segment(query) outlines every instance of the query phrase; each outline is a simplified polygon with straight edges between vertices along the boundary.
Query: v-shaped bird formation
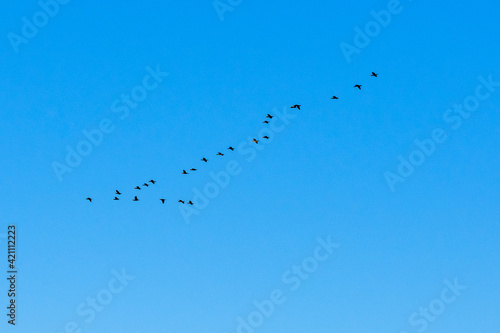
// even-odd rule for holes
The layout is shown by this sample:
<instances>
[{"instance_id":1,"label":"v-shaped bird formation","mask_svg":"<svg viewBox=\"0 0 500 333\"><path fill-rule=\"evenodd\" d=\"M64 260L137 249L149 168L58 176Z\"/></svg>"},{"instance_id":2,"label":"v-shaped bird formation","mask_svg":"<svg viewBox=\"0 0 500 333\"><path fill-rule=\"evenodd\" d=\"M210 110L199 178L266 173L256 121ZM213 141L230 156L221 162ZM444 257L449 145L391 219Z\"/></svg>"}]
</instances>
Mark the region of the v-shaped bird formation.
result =
<instances>
[{"instance_id":1,"label":"v-shaped bird formation","mask_svg":"<svg viewBox=\"0 0 500 333\"><path fill-rule=\"evenodd\" d=\"M144 188L150 187L150 183L152 185L156 184L155 180L152 179L140 185ZM119 201L122 194L119 190L115 190L113 201ZM177 203L184 204L195 205L191 200L186 201L178 198ZM263 123L269 124L269 119L271 120L274 116L270 114L267 114ZM289 108L301 110L301 104L294 104ZM356 84L352 87L357 89L362 90L362 84ZM257 138L253 138L251 142L259 145L259 141ZM371 77L378 77L379 73L371 72ZM91 197L87 197L85 200L89 201L90 204L94 201ZM163 204L166 202L166 199L160 197L159 201ZM140 201L138 197L135 195L131 201ZM184 168L181 173L183 175L187 175L189 174ZM207 163L208 159L202 156L201 161ZM333 100L337 100L340 98L335 95L330 98ZM233 151L236 149L230 145L227 150ZM132 189L137 190L141 190L141 186L136 186ZM215 156L224 156L224 153L218 152ZM195 168L190 168L189 171L194 172L198 170ZM263 136L262 139L270 139L270 136Z\"/></svg>"}]
</instances>

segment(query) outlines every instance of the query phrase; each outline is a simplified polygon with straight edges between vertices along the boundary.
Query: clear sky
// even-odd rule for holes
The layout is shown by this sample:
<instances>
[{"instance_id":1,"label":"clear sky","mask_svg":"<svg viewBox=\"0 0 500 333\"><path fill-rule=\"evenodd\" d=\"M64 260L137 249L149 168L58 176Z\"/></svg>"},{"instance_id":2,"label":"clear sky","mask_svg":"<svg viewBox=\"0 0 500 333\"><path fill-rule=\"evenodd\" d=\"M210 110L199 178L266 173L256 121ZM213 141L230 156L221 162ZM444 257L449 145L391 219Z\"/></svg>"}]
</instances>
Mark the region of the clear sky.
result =
<instances>
[{"instance_id":1,"label":"clear sky","mask_svg":"<svg viewBox=\"0 0 500 333\"><path fill-rule=\"evenodd\" d=\"M500 89L498 4L493 2L427 1L250 1L246 0L139 2L68 1L44 6L44 0L4 4L0 16L0 110L1 187L0 214L1 271L7 277L6 226L17 226L16 328L7 323L8 282L0 283L0 326L4 332L177 332L181 333L352 332L499 332L500 176ZM152 179L158 182L139 191L132 188ZM178 204L179 199L195 201L193 206ZM121 200L112 201L116 189L122 191ZM267 113L275 116L268 125L263 123ZM301 111L289 108L301 103Z\"/></svg>"}]
</instances>

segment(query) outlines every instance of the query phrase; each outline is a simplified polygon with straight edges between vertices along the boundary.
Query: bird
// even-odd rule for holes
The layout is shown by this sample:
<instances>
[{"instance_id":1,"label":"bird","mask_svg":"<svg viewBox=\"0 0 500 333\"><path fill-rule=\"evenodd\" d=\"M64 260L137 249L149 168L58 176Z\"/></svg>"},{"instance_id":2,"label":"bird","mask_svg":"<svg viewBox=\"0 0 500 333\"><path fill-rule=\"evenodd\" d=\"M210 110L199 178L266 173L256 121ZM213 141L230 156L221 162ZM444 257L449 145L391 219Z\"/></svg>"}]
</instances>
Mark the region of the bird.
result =
<instances>
[{"instance_id":1,"label":"bird","mask_svg":"<svg viewBox=\"0 0 500 333\"><path fill-rule=\"evenodd\" d=\"M272 115L268 114L267 114L266 118L272 119L274 117Z\"/></svg>"},{"instance_id":2,"label":"bird","mask_svg":"<svg viewBox=\"0 0 500 333\"><path fill-rule=\"evenodd\" d=\"M150 183L154 184L157 182L155 180L149 180L149 182L152 182Z\"/></svg>"},{"instance_id":3,"label":"bird","mask_svg":"<svg viewBox=\"0 0 500 333\"><path fill-rule=\"evenodd\" d=\"M194 205L192 201L188 201L188 204L193 205Z\"/></svg>"},{"instance_id":4,"label":"bird","mask_svg":"<svg viewBox=\"0 0 500 333\"><path fill-rule=\"evenodd\" d=\"M138 186L137 185L134 189L140 190L142 189Z\"/></svg>"},{"instance_id":5,"label":"bird","mask_svg":"<svg viewBox=\"0 0 500 333\"><path fill-rule=\"evenodd\" d=\"M88 197L85 199L88 200L90 202L92 202L92 198Z\"/></svg>"},{"instance_id":6,"label":"bird","mask_svg":"<svg viewBox=\"0 0 500 333\"><path fill-rule=\"evenodd\" d=\"M150 186L146 183L145 183L142 185L148 187Z\"/></svg>"},{"instance_id":7,"label":"bird","mask_svg":"<svg viewBox=\"0 0 500 333\"><path fill-rule=\"evenodd\" d=\"M197 169L196 168L192 168L189 170L193 171L197 171Z\"/></svg>"},{"instance_id":8,"label":"bird","mask_svg":"<svg viewBox=\"0 0 500 333\"><path fill-rule=\"evenodd\" d=\"M291 106L291 108L298 108L296 109L300 110L301 105L296 105L298 104Z\"/></svg>"},{"instance_id":9,"label":"bird","mask_svg":"<svg viewBox=\"0 0 500 333\"><path fill-rule=\"evenodd\" d=\"M360 90L361 90L361 86L363 85L356 84L355 86L354 84L354 87L359 89Z\"/></svg>"},{"instance_id":10,"label":"bird","mask_svg":"<svg viewBox=\"0 0 500 333\"><path fill-rule=\"evenodd\" d=\"M330 99L338 99L338 97L336 96L334 96Z\"/></svg>"},{"instance_id":11,"label":"bird","mask_svg":"<svg viewBox=\"0 0 500 333\"><path fill-rule=\"evenodd\" d=\"M223 156L225 155L220 152L219 151L216 155Z\"/></svg>"},{"instance_id":12,"label":"bird","mask_svg":"<svg viewBox=\"0 0 500 333\"><path fill-rule=\"evenodd\" d=\"M254 138L253 138L252 142L256 142L254 143L258 144L259 140L258 140Z\"/></svg>"},{"instance_id":13,"label":"bird","mask_svg":"<svg viewBox=\"0 0 500 333\"><path fill-rule=\"evenodd\" d=\"M263 121L263 123L269 124L269 121L265 120L267 121Z\"/></svg>"},{"instance_id":14,"label":"bird","mask_svg":"<svg viewBox=\"0 0 500 333\"><path fill-rule=\"evenodd\" d=\"M184 169L183 172L180 174L188 174Z\"/></svg>"},{"instance_id":15,"label":"bird","mask_svg":"<svg viewBox=\"0 0 500 333\"><path fill-rule=\"evenodd\" d=\"M234 151L234 149L231 145L230 147L226 148L232 151Z\"/></svg>"},{"instance_id":16,"label":"bird","mask_svg":"<svg viewBox=\"0 0 500 333\"><path fill-rule=\"evenodd\" d=\"M377 76L379 75L374 72L372 72L371 76L375 77L379 77Z\"/></svg>"},{"instance_id":17,"label":"bird","mask_svg":"<svg viewBox=\"0 0 500 333\"><path fill-rule=\"evenodd\" d=\"M207 162L209 161L205 158L202 158L201 161Z\"/></svg>"},{"instance_id":18,"label":"bird","mask_svg":"<svg viewBox=\"0 0 500 333\"><path fill-rule=\"evenodd\" d=\"M263 138L268 139L269 139L269 136L263 136Z\"/></svg>"},{"instance_id":19,"label":"bird","mask_svg":"<svg viewBox=\"0 0 500 333\"><path fill-rule=\"evenodd\" d=\"M178 202L183 204L186 203L182 200L178 200Z\"/></svg>"},{"instance_id":20,"label":"bird","mask_svg":"<svg viewBox=\"0 0 500 333\"><path fill-rule=\"evenodd\" d=\"M134 196L134 199L131 201L138 201L140 200L136 197L138 196Z\"/></svg>"},{"instance_id":21,"label":"bird","mask_svg":"<svg viewBox=\"0 0 500 333\"><path fill-rule=\"evenodd\" d=\"M115 190L115 194L120 195L122 194L117 190Z\"/></svg>"},{"instance_id":22,"label":"bird","mask_svg":"<svg viewBox=\"0 0 500 333\"><path fill-rule=\"evenodd\" d=\"M165 203L165 199L159 199L162 203L163 205Z\"/></svg>"},{"instance_id":23,"label":"bird","mask_svg":"<svg viewBox=\"0 0 500 333\"><path fill-rule=\"evenodd\" d=\"M115 196L113 200L119 200L119 198Z\"/></svg>"}]
</instances>

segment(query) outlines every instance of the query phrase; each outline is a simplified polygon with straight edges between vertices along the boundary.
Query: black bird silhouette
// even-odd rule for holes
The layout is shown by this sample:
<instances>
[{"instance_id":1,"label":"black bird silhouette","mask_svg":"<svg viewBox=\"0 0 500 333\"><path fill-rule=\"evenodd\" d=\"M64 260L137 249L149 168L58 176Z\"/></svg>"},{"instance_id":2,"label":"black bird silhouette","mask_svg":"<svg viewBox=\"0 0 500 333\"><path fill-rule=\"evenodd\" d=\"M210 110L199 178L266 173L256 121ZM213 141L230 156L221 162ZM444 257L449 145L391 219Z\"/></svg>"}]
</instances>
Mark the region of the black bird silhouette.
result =
<instances>
[{"instance_id":1,"label":"black bird silhouette","mask_svg":"<svg viewBox=\"0 0 500 333\"><path fill-rule=\"evenodd\" d=\"M120 195L122 194L117 190L116 189L115 194Z\"/></svg>"},{"instance_id":2,"label":"black bird silhouette","mask_svg":"<svg viewBox=\"0 0 500 333\"><path fill-rule=\"evenodd\" d=\"M163 205L165 203L165 199L159 199L162 203Z\"/></svg>"},{"instance_id":3,"label":"black bird silhouette","mask_svg":"<svg viewBox=\"0 0 500 333\"><path fill-rule=\"evenodd\" d=\"M225 155L220 152L219 151L216 155L223 156Z\"/></svg>"},{"instance_id":4,"label":"black bird silhouette","mask_svg":"<svg viewBox=\"0 0 500 333\"><path fill-rule=\"evenodd\" d=\"M200 159L205 162L207 162L209 161L205 158Z\"/></svg>"},{"instance_id":5,"label":"black bird silhouette","mask_svg":"<svg viewBox=\"0 0 500 333\"><path fill-rule=\"evenodd\" d=\"M192 168L189 170L193 171L197 171L197 169L196 168Z\"/></svg>"},{"instance_id":6,"label":"black bird silhouette","mask_svg":"<svg viewBox=\"0 0 500 333\"><path fill-rule=\"evenodd\" d=\"M266 118L272 119L274 117L272 115L268 114L267 114Z\"/></svg>"},{"instance_id":7,"label":"black bird silhouette","mask_svg":"<svg viewBox=\"0 0 500 333\"><path fill-rule=\"evenodd\" d=\"M263 136L263 138L268 139L270 138L267 136Z\"/></svg>"},{"instance_id":8,"label":"black bird silhouette","mask_svg":"<svg viewBox=\"0 0 500 333\"><path fill-rule=\"evenodd\" d=\"M336 96L334 96L330 99L338 99L338 97Z\"/></svg>"},{"instance_id":9,"label":"black bird silhouette","mask_svg":"<svg viewBox=\"0 0 500 333\"><path fill-rule=\"evenodd\" d=\"M183 172L180 174L188 174L184 169Z\"/></svg>"},{"instance_id":10,"label":"black bird silhouette","mask_svg":"<svg viewBox=\"0 0 500 333\"><path fill-rule=\"evenodd\" d=\"M119 200L119 198L115 196L113 200Z\"/></svg>"},{"instance_id":11,"label":"black bird silhouette","mask_svg":"<svg viewBox=\"0 0 500 333\"><path fill-rule=\"evenodd\" d=\"M139 199L137 197L136 195L132 201L139 201Z\"/></svg>"},{"instance_id":12,"label":"black bird silhouette","mask_svg":"<svg viewBox=\"0 0 500 333\"><path fill-rule=\"evenodd\" d=\"M178 200L178 202L183 204L186 203L182 200Z\"/></svg>"},{"instance_id":13,"label":"black bird silhouette","mask_svg":"<svg viewBox=\"0 0 500 333\"><path fill-rule=\"evenodd\" d=\"M267 121L263 121L263 123L269 124L269 121L265 120Z\"/></svg>"},{"instance_id":14,"label":"black bird silhouette","mask_svg":"<svg viewBox=\"0 0 500 333\"><path fill-rule=\"evenodd\" d=\"M300 110L301 105L296 105L298 104L291 106L291 108L298 108L296 109Z\"/></svg>"},{"instance_id":15,"label":"black bird silhouette","mask_svg":"<svg viewBox=\"0 0 500 333\"><path fill-rule=\"evenodd\" d=\"M150 186L146 183L145 183L142 185L148 187Z\"/></svg>"},{"instance_id":16,"label":"black bird silhouette","mask_svg":"<svg viewBox=\"0 0 500 333\"><path fill-rule=\"evenodd\" d=\"M149 180L149 182L152 182L150 183L154 184L157 182L155 180Z\"/></svg>"},{"instance_id":17,"label":"black bird silhouette","mask_svg":"<svg viewBox=\"0 0 500 333\"><path fill-rule=\"evenodd\" d=\"M137 186L133 189L137 189L140 190L142 189L138 186Z\"/></svg>"},{"instance_id":18,"label":"black bird silhouette","mask_svg":"<svg viewBox=\"0 0 500 333\"><path fill-rule=\"evenodd\" d=\"M379 77L377 76L379 75L374 72L372 72L371 76L375 77Z\"/></svg>"},{"instance_id":19,"label":"black bird silhouette","mask_svg":"<svg viewBox=\"0 0 500 333\"><path fill-rule=\"evenodd\" d=\"M230 147L226 148L232 151L234 151L234 149L231 145Z\"/></svg>"},{"instance_id":20,"label":"black bird silhouette","mask_svg":"<svg viewBox=\"0 0 500 333\"><path fill-rule=\"evenodd\" d=\"M188 204L193 205L194 205L192 201L188 201Z\"/></svg>"},{"instance_id":21,"label":"black bird silhouette","mask_svg":"<svg viewBox=\"0 0 500 333\"><path fill-rule=\"evenodd\" d=\"M89 197L87 197L86 200L89 200L87 201L92 202L92 199Z\"/></svg>"},{"instance_id":22,"label":"black bird silhouette","mask_svg":"<svg viewBox=\"0 0 500 333\"><path fill-rule=\"evenodd\" d=\"M252 142L256 142L254 143L258 144L259 140L258 140L254 138L253 138Z\"/></svg>"},{"instance_id":23,"label":"black bird silhouette","mask_svg":"<svg viewBox=\"0 0 500 333\"><path fill-rule=\"evenodd\" d=\"M354 87L359 89L360 90L361 90L361 86L363 85L357 85L359 84L355 85L354 86Z\"/></svg>"}]
</instances>

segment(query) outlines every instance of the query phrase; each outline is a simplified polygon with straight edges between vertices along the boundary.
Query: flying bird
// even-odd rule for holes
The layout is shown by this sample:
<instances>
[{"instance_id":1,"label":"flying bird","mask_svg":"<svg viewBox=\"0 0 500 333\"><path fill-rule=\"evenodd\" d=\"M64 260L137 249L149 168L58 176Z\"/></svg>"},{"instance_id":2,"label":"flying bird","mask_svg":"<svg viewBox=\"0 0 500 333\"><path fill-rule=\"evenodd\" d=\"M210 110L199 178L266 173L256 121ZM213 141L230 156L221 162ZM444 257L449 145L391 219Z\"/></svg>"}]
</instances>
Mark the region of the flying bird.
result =
<instances>
[{"instance_id":1,"label":"flying bird","mask_svg":"<svg viewBox=\"0 0 500 333\"><path fill-rule=\"evenodd\" d=\"M117 190L116 189L115 194L120 195L122 194Z\"/></svg>"},{"instance_id":2,"label":"flying bird","mask_svg":"<svg viewBox=\"0 0 500 333\"><path fill-rule=\"evenodd\" d=\"M231 145L230 147L226 148L232 151L234 151L234 149Z\"/></svg>"},{"instance_id":3,"label":"flying bird","mask_svg":"<svg viewBox=\"0 0 500 333\"><path fill-rule=\"evenodd\" d=\"M358 85L354 85L354 87L359 89L360 90L361 90L361 86L363 85L356 84Z\"/></svg>"},{"instance_id":4,"label":"flying bird","mask_svg":"<svg viewBox=\"0 0 500 333\"><path fill-rule=\"evenodd\" d=\"M266 118L272 119L274 117L272 115L268 114L267 114Z\"/></svg>"},{"instance_id":5,"label":"flying bird","mask_svg":"<svg viewBox=\"0 0 500 333\"><path fill-rule=\"evenodd\" d=\"M119 200L119 198L115 196L113 200Z\"/></svg>"},{"instance_id":6,"label":"flying bird","mask_svg":"<svg viewBox=\"0 0 500 333\"><path fill-rule=\"evenodd\" d=\"M374 72L372 72L371 76L375 77L379 77L377 76L379 75Z\"/></svg>"},{"instance_id":7,"label":"flying bird","mask_svg":"<svg viewBox=\"0 0 500 333\"><path fill-rule=\"evenodd\" d=\"M188 204L193 205L194 205L192 201L188 201Z\"/></svg>"},{"instance_id":8,"label":"flying bird","mask_svg":"<svg viewBox=\"0 0 500 333\"><path fill-rule=\"evenodd\" d=\"M186 203L182 200L178 200L178 202L183 204Z\"/></svg>"},{"instance_id":9,"label":"flying bird","mask_svg":"<svg viewBox=\"0 0 500 333\"><path fill-rule=\"evenodd\" d=\"M202 158L201 161L207 162L209 161L205 158Z\"/></svg>"},{"instance_id":10,"label":"flying bird","mask_svg":"<svg viewBox=\"0 0 500 333\"><path fill-rule=\"evenodd\" d=\"M149 180L149 182L152 182L150 183L154 184L157 182L155 180Z\"/></svg>"},{"instance_id":11,"label":"flying bird","mask_svg":"<svg viewBox=\"0 0 500 333\"><path fill-rule=\"evenodd\" d=\"M258 144L259 140L258 140L254 138L253 138L252 142L256 142L254 143Z\"/></svg>"},{"instance_id":12,"label":"flying bird","mask_svg":"<svg viewBox=\"0 0 500 333\"><path fill-rule=\"evenodd\" d=\"M298 108L296 109L300 110L301 105L294 105L290 107L293 108Z\"/></svg>"},{"instance_id":13,"label":"flying bird","mask_svg":"<svg viewBox=\"0 0 500 333\"><path fill-rule=\"evenodd\" d=\"M137 197L136 195L132 201L139 201L139 199Z\"/></svg>"},{"instance_id":14,"label":"flying bird","mask_svg":"<svg viewBox=\"0 0 500 333\"><path fill-rule=\"evenodd\" d=\"M263 136L263 138L268 139L270 138L267 136Z\"/></svg>"},{"instance_id":15,"label":"flying bird","mask_svg":"<svg viewBox=\"0 0 500 333\"><path fill-rule=\"evenodd\" d=\"M183 172L180 174L188 174L184 169Z\"/></svg>"},{"instance_id":16,"label":"flying bird","mask_svg":"<svg viewBox=\"0 0 500 333\"><path fill-rule=\"evenodd\" d=\"M196 168L192 168L189 170L193 171L197 171L197 169Z\"/></svg>"},{"instance_id":17,"label":"flying bird","mask_svg":"<svg viewBox=\"0 0 500 333\"><path fill-rule=\"evenodd\" d=\"M163 205L165 203L165 199L159 199L162 203Z\"/></svg>"},{"instance_id":18,"label":"flying bird","mask_svg":"<svg viewBox=\"0 0 500 333\"><path fill-rule=\"evenodd\" d=\"M134 189L140 190L142 189L138 186L137 185Z\"/></svg>"},{"instance_id":19,"label":"flying bird","mask_svg":"<svg viewBox=\"0 0 500 333\"><path fill-rule=\"evenodd\" d=\"M338 97L336 96L334 96L330 99L338 99Z\"/></svg>"},{"instance_id":20,"label":"flying bird","mask_svg":"<svg viewBox=\"0 0 500 333\"><path fill-rule=\"evenodd\" d=\"M142 185L148 187L150 186L146 183L145 183Z\"/></svg>"},{"instance_id":21,"label":"flying bird","mask_svg":"<svg viewBox=\"0 0 500 333\"><path fill-rule=\"evenodd\" d=\"M89 200L87 201L92 202L92 199L89 197L88 197L84 200Z\"/></svg>"},{"instance_id":22,"label":"flying bird","mask_svg":"<svg viewBox=\"0 0 500 333\"><path fill-rule=\"evenodd\" d=\"M225 155L220 152L219 151L216 155L220 156L224 156Z\"/></svg>"},{"instance_id":23,"label":"flying bird","mask_svg":"<svg viewBox=\"0 0 500 333\"><path fill-rule=\"evenodd\" d=\"M263 123L269 124L269 121L265 120L267 121L263 121Z\"/></svg>"}]
</instances>

